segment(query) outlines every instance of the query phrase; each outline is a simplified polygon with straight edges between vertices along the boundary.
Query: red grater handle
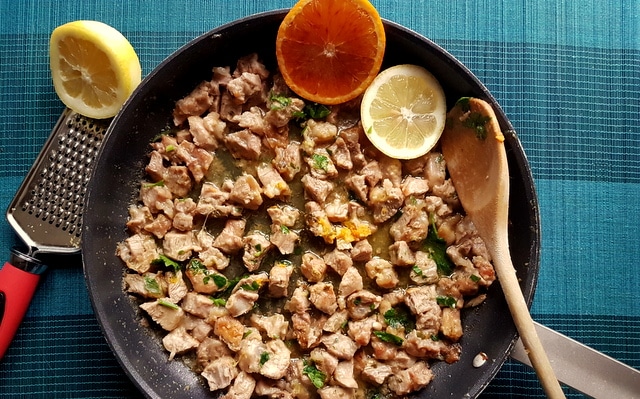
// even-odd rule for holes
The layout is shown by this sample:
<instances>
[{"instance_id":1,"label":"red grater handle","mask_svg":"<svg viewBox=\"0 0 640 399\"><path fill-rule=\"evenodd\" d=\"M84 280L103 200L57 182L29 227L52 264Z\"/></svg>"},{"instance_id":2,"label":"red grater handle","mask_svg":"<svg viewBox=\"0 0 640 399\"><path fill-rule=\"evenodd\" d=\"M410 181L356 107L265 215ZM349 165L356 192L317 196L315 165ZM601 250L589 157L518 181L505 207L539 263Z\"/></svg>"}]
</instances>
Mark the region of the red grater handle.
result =
<instances>
[{"instance_id":1,"label":"red grater handle","mask_svg":"<svg viewBox=\"0 0 640 399\"><path fill-rule=\"evenodd\" d=\"M40 279L40 274L45 268L38 262L39 267L30 271L26 271L7 262L0 271L0 359L2 359L14 336L28 308L36 288Z\"/></svg>"}]
</instances>

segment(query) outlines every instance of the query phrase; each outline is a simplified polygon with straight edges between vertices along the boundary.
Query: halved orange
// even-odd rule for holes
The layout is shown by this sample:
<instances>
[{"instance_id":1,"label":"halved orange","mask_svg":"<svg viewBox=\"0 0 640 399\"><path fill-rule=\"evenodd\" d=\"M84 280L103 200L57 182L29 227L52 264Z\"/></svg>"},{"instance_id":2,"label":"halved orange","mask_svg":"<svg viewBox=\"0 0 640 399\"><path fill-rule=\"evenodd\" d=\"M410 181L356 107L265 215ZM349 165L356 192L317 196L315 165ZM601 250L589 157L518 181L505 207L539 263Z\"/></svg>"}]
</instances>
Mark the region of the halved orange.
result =
<instances>
[{"instance_id":1,"label":"halved orange","mask_svg":"<svg viewBox=\"0 0 640 399\"><path fill-rule=\"evenodd\" d=\"M276 53L278 65L285 81L294 92L305 99L319 103L331 105L346 102L360 95L372 81L380 70L384 53L386 41L383 23L375 7L367 0L300 0L288 13L279 28L276 43Z\"/></svg>"}]
</instances>

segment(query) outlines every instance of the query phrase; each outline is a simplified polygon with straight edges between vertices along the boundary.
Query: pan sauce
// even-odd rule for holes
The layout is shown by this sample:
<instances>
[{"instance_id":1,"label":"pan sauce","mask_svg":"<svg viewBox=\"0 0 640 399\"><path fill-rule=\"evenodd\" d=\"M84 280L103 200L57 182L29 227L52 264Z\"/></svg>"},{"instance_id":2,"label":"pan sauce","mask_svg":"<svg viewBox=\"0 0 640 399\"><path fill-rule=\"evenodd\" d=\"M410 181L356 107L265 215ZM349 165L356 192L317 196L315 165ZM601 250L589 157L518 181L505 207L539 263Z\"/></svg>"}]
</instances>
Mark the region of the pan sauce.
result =
<instances>
[{"instance_id":1,"label":"pan sauce","mask_svg":"<svg viewBox=\"0 0 640 399\"><path fill-rule=\"evenodd\" d=\"M213 77L176 104L173 127L152 144L146 182L141 183L140 202L131 206L128 227L132 235L118 246L117 253L126 262L125 289L137 297L154 324L167 331L163 343L171 358L195 356L194 370L201 373L212 391L221 390L227 398L247 398L251 396L306 397L402 397L427 385L433 376L428 365L434 361L456 362L460 353L460 308L482 302L482 291L496 279L486 249L458 203L441 155L435 150L421 158L403 162L383 156L369 144L358 122L359 101L326 109L300 100L252 54L239 60L235 68L213 68Z\"/></svg>"}]
</instances>

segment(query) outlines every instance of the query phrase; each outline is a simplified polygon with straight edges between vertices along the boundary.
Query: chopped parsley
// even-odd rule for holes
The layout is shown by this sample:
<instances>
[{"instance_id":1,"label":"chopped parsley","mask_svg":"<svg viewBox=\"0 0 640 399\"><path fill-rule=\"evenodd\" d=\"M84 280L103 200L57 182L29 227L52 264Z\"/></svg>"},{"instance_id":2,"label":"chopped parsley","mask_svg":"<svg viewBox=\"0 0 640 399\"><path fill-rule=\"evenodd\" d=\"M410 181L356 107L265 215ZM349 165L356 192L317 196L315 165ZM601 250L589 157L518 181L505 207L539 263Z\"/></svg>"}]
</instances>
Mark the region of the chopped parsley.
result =
<instances>
[{"instance_id":1,"label":"chopped parsley","mask_svg":"<svg viewBox=\"0 0 640 399\"><path fill-rule=\"evenodd\" d=\"M248 337L248 336L252 334L253 330L249 329L250 330L246 330L243 334L242 339L244 339Z\"/></svg>"},{"instance_id":2,"label":"chopped parsley","mask_svg":"<svg viewBox=\"0 0 640 399\"><path fill-rule=\"evenodd\" d=\"M470 110L470 97L461 97L456 103L456 105L459 105L462 110L462 111L467 112Z\"/></svg>"},{"instance_id":3,"label":"chopped parsley","mask_svg":"<svg viewBox=\"0 0 640 399\"><path fill-rule=\"evenodd\" d=\"M327 171L328 166L329 162L329 158L323 155L322 155L315 153L311 156L313 162L313 166L317 169L321 169L322 170Z\"/></svg>"},{"instance_id":4,"label":"chopped parsley","mask_svg":"<svg viewBox=\"0 0 640 399\"><path fill-rule=\"evenodd\" d=\"M435 298L438 304L438 305L451 308L454 309L456 308L457 300L456 298L449 296L439 296Z\"/></svg>"},{"instance_id":5,"label":"chopped parsley","mask_svg":"<svg viewBox=\"0 0 640 399\"><path fill-rule=\"evenodd\" d=\"M382 331L374 331L373 334L382 341L384 342L391 343L395 345L400 346L402 345L404 340L400 337L396 335L392 334Z\"/></svg>"},{"instance_id":6,"label":"chopped parsley","mask_svg":"<svg viewBox=\"0 0 640 399\"><path fill-rule=\"evenodd\" d=\"M283 234L288 234L290 233L290 229L286 226L281 224L280 229Z\"/></svg>"},{"instance_id":7,"label":"chopped parsley","mask_svg":"<svg viewBox=\"0 0 640 399\"><path fill-rule=\"evenodd\" d=\"M263 365L269 360L270 356L268 352L262 352L262 354L260 355L260 359L259 361L261 367Z\"/></svg>"},{"instance_id":8,"label":"chopped parsley","mask_svg":"<svg viewBox=\"0 0 640 399\"><path fill-rule=\"evenodd\" d=\"M395 328L400 327L404 327L406 331L410 331L415 329L415 323L407 309L403 307L398 307L387 310L384 314L384 319L386 324L390 326Z\"/></svg>"},{"instance_id":9,"label":"chopped parsley","mask_svg":"<svg viewBox=\"0 0 640 399\"><path fill-rule=\"evenodd\" d=\"M249 291L257 291L260 289L260 285L257 281L254 281L250 284L244 284L239 288Z\"/></svg>"},{"instance_id":10,"label":"chopped parsley","mask_svg":"<svg viewBox=\"0 0 640 399\"><path fill-rule=\"evenodd\" d=\"M451 275L454 269L454 265L451 261L446 253L447 246L445 241L438 235L435 223L435 218L432 213L429 217L430 223L427 236L423 243L424 251L436 262L438 274L442 276L447 276Z\"/></svg>"},{"instance_id":11,"label":"chopped parsley","mask_svg":"<svg viewBox=\"0 0 640 399\"><path fill-rule=\"evenodd\" d=\"M172 309L176 310L180 309L179 306L174 303L168 301L163 299L159 299L158 302L158 304Z\"/></svg>"},{"instance_id":12,"label":"chopped parsley","mask_svg":"<svg viewBox=\"0 0 640 399\"><path fill-rule=\"evenodd\" d=\"M474 130L475 134L478 139L482 140L486 139L487 134L486 129L486 123L490 121L490 117L481 114L476 112L471 112L463 122L463 126Z\"/></svg>"},{"instance_id":13,"label":"chopped parsley","mask_svg":"<svg viewBox=\"0 0 640 399\"><path fill-rule=\"evenodd\" d=\"M143 184L144 189L145 188L160 187L164 187L164 180L160 180L160 181L152 183L147 183Z\"/></svg>"},{"instance_id":14,"label":"chopped parsley","mask_svg":"<svg viewBox=\"0 0 640 399\"><path fill-rule=\"evenodd\" d=\"M147 291L152 294L161 294L161 290L158 281L154 278L148 277L144 277L144 286Z\"/></svg>"},{"instance_id":15,"label":"chopped parsley","mask_svg":"<svg viewBox=\"0 0 640 399\"><path fill-rule=\"evenodd\" d=\"M287 97L283 95L272 93L269 99L271 103L270 108L272 110L280 110L285 108L290 105L292 101L290 97Z\"/></svg>"},{"instance_id":16,"label":"chopped parsley","mask_svg":"<svg viewBox=\"0 0 640 399\"><path fill-rule=\"evenodd\" d=\"M417 265L413 265L415 266L412 266L412 271L418 276L423 276L423 271Z\"/></svg>"},{"instance_id":17,"label":"chopped parsley","mask_svg":"<svg viewBox=\"0 0 640 399\"><path fill-rule=\"evenodd\" d=\"M161 265L163 266L172 268L175 272L177 272L181 270L181 268L180 264L173 260L162 254L160 254L158 258L153 261L152 263L156 265Z\"/></svg>"},{"instance_id":18,"label":"chopped parsley","mask_svg":"<svg viewBox=\"0 0 640 399\"><path fill-rule=\"evenodd\" d=\"M478 282L481 280L481 277L474 274L470 275L470 277L472 281L477 283Z\"/></svg>"},{"instance_id":19,"label":"chopped parsley","mask_svg":"<svg viewBox=\"0 0 640 399\"><path fill-rule=\"evenodd\" d=\"M294 112L293 116L300 120L317 119L322 119L328 116L332 111L326 106L322 104L314 103L310 103L305 105L302 111Z\"/></svg>"},{"instance_id":20,"label":"chopped parsley","mask_svg":"<svg viewBox=\"0 0 640 399\"><path fill-rule=\"evenodd\" d=\"M303 369L303 374L307 375L307 376L311 381L314 386L319 389L323 387L327 378L325 374L321 371L317 369L315 365L306 363Z\"/></svg>"},{"instance_id":21,"label":"chopped parsley","mask_svg":"<svg viewBox=\"0 0 640 399\"><path fill-rule=\"evenodd\" d=\"M165 151L167 152L171 152L176 150L176 147L173 145L168 145L167 147L166 145Z\"/></svg>"},{"instance_id":22,"label":"chopped parsley","mask_svg":"<svg viewBox=\"0 0 640 399\"><path fill-rule=\"evenodd\" d=\"M228 281L223 275L219 274L215 274L211 277L213 278L214 282L218 288L222 288L225 287Z\"/></svg>"},{"instance_id":23,"label":"chopped parsley","mask_svg":"<svg viewBox=\"0 0 640 399\"><path fill-rule=\"evenodd\" d=\"M211 298L213 304L217 306L224 307L226 304L226 300L223 298Z\"/></svg>"}]
</instances>

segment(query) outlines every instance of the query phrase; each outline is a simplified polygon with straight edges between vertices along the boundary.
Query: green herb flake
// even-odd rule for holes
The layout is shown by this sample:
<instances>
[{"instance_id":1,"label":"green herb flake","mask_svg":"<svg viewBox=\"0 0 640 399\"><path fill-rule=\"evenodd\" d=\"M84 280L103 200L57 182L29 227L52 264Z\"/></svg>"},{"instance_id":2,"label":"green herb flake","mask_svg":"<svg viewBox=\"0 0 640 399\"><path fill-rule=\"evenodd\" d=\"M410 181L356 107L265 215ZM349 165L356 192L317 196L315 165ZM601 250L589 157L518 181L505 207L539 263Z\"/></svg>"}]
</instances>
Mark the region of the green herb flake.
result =
<instances>
[{"instance_id":1,"label":"green herb flake","mask_svg":"<svg viewBox=\"0 0 640 399\"><path fill-rule=\"evenodd\" d=\"M244 339L251 335L253 331L254 330L248 329L250 330L246 330L243 334L242 339Z\"/></svg>"},{"instance_id":2,"label":"green herb flake","mask_svg":"<svg viewBox=\"0 0 640 399\"><path fill-rule=\"evenodd\" d=\"M480 281L481 279L481 277L477 275L473 274L471 275L470 276L471 281L475 282L476 283Z\"/></svg>"},{"instance_id":3,"label":"green herb flake","mask_svg":"<svg viewBox=\"0 0 640 399\"><path fill-rule=\"evenodd\" d=\"M415 323L407 309L403 307L398 307L387 310L384 314L384 319L386 324L390 326L395 328L400 327L404 327L406 331L410 331L415 329Z\"/></svg>"},{"instance_id":4,"label":"green herb flake","mask_svg":"<svg viewBox=\"0 0 640 399\"><path fill-rule=\"evenodd\" d=\"M159 299L158 302L158 304L172 309L174 310L178 310L180 309L179 306L174 303L168 301L163 299Z\"/></svg>"},{"instance_id":5,"label":"green herb flake","mask_svg":"<svg viewBox=\"0 0 640 399\"><path fill-rule=\"evenodd\" d=\"M172 152L176 150L176 147L173 145L168 145L167 147L166 145L165 151L168 152Z\"/></svg>"},{"instance_id":6,"label":"green herb flake","mask_svg":"<svg viewBox=\"0 0 640 399\"><path fill-rule=\"evenodd\" d=\"M327 171L328 166L329 162L329 158L325 156L320 154L314 153L311 157L313 162L313 166L317 169L321 169L322 170Z\"/></svg>"},{"instance_id":7,"label":"green herb flake","mask_svg":"<svg viewBox=\"0 0 640 399\"><path fill-rule=\"evenodd\" d=\"M486 124L490 121L490 117L481 114L476 112L472 112L463 120L462 124L466 127L471 129L475 131L476 137L481 140L485 140L487 135L486 128Z\"/></svg>"},{"instance_id":8,"label":"green herb flake","mask_svg":"<svg viewBox=\"0 0 640 399\"><path fill-rule=\"evenodd\" d=\"M326 105L316 103L306 104L304 109L306 113L310 118L315 119L322 119L328 116L332 112Z\"/></svg>"},{"instance_id":9,"label":"green herb flake","mask_svg":"<svg viewBox=\"0 0 640 399\"><path fill-rule=\"evenodd\" d=\"M270 356L268 352L262 352L260 356L260 360L259 361L261 367L263 365L269 360Z\"/></svg>"},{"instance_id":10,"label":"green herb flake","mask_svg":"<svg viewBox=\"0 0 640 399\"><path fill-rule=\"evenodd\" d=\"M156 265L160 265L166 267L172 268L176 273L181 270L181 268L180 264L173 260L162 254L160 254L158 258L153 261L152 263Z\"/></svg>"},{"instance_id":11,"label":"green herb flake","mask_svg":"<svg viewBox=\"0 0 640 399\"><path fill-rule=\"evenodd\" d=\"M161 294L161 290L158 281L154 278L148 277L144 277L144 286L147 291L152 294Z\"/></svg>"},{"instance_id":12,"label":"green herb flake","mask_svg":"<svg viewBox=\"0 0 640 399\"><path fill-rule=\"evenodd\" d=\"M412 266L412 271L418 276L423 276L423 271L417 265L413 265L415 266Z\"/></svg>"},{"instance_id":13,"label":"green herb flake","mask_svg":"<svg viewBox=\"0 0 640 399\"><path fill-rule=\"evenodd\" d=\"M260 289L260 285L257 281L254 281L250 284L244 284L239 288L249 291L257 291Z\"/></svg>"},{"instance_id":14,"label":"green herb flake","mask_svg":"<svg viewBox=\"0 0 640 399\"><path fill-rule=\"evenodd\" d=\"M150 183L144 183L143 186L145 188L162 187L164 187L164 180L159 180L161 181Z\"/></svg>"},{"instance_id":15,"label":"green herb flake","mask_svg":"<svg viewBox=\"0 0 640 399\"><path fill-rule=\"evenodd\" d=\"M439 296L435 298L438 304L438 305L451 308L454 309L456 308L457 300L456 298L449 296Z\"/></svg>"},{"instance_id":16,"label":"green herb flake","mask_svg":"<svg viewBox=\"0 0 640 399\"><path fill-rule=\"evenodd\" d=\"M290 97L287 97L283 95L272 93L269 99L271 103L270 108L270 109L275 110L280 110L285 108L291 104L292 100Z\"/></svg>"},{"instance_id":17,"label":"green herb flake","mask_svg":"<svg viewBox=\"0 0 640 399\"><path fill-rule=\"evenodd\" d=\"M211 298L213 304L217 306L224 307L226 304L226 300L223 298Z\"/></svg>"},{"instance_id":18,"label":"green herb flake","mask_svg":"<svg viewBox=\"0 0 640 399\"><path fill-rule=\"evenodd\" d=\"M319 389L324 387L327 376L323 372L319 370L312 364L305 364L303 370L303 374L307 375L307 376L311 381L314 386Z\"/></svg>"},{"instance_id":19,"label":"green herb flake","mask_svg":"<svg viewBox=\"0 0 640 399\"><path fill-rule=\"evenodd\" d=\"M433 333L430 337L431 340L436 342L439 341L440 341L440 337L438 335L434 334Z\"/></svg>"},{"instance_id":20,"label":"green herb flake","mask_svg":"<svg viewBox=\"0 0 640 399\"><path fill-rule=\"evenodd\" d=\"M288 234L290 233L290 229L286 226L281 224L280 229L283 234Z\"/></svg>"},{"instance_id":21,"label":"green herb flake","mask_svg":"<svg viewBox=\"0 0 640 399\"><path fill-rule=\"evenodd\" d=\"M456 103L456 105L459 105L462 111L467 112L470 110L470 97L461 97Z\"/></svg>"},{"instance_id":22,"label":"green herb flake","mask_svg":"<svg viewBox=\"0 0 640 399\"><path fill-rule=\"evenodd\" d=\"M218 274L214 274L212 277L214 281L214 282L218 288L221 288L225 287L228 281L227 278L222 275Z\"/></svg>"},{"instance_id":23,"label":"green herb flake","mask_svg":"<svg viewBox=\"0 0 640 399\"><path fill-rule=\"evenodd\" d=\"M402 345L404 340L400 337L383 331L374 331L373 334L382 341L384 342L391 343L397 346L401 346Z\"/></svg>"}]
</instances>

